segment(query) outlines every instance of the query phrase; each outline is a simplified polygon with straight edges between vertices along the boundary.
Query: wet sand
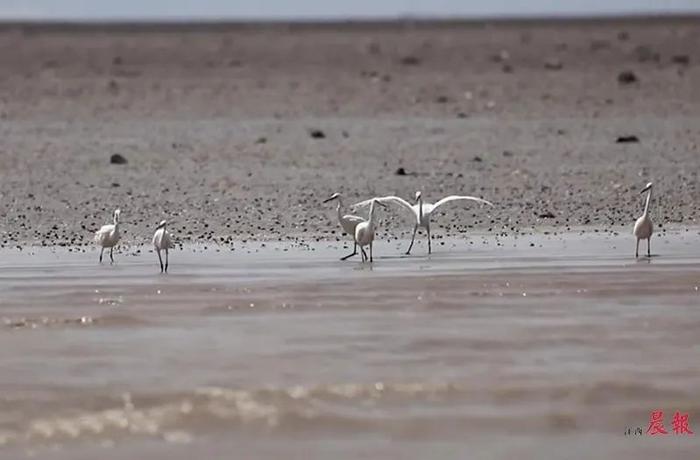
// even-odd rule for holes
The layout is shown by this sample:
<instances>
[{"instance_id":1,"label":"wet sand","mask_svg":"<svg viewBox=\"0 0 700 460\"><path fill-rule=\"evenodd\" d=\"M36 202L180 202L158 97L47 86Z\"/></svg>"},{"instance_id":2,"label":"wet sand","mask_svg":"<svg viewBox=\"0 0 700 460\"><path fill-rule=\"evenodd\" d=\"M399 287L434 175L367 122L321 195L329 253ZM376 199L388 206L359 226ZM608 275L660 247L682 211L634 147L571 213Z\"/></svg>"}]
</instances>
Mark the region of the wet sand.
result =
<instances>
[{"instance_id":1,"label":"wet sand","mask_svg":"<svg viewBox=\"0 0 700 460\"><path fill-rule=\"evenodd\" d=\"M255 242L236 252L190 247L172 254L171 274L159 276L154 253L117 254L118 264L96 267L97 252L77 253L62 249L4 250L0 259L0 362L4 363L0 381L0 455L4 458L182 458L239 455L261 458L354 458L358 456L423 459L428 454L443 458L588 458L596 456L636 459L660 455L687 458L700 447L697 436L625 437L625 428L646 427L651 410L664 409L668 417L677 410L691 413L691 425L699 411L700 369L696 366L700 264L695 253L697 231L673 231L655 241L652 259L634 260L629 235L575 234L496 238L489 234L473 236L473 244L449 239L428 258L423 241L411 257L397 256L409 241L379 241L373 266L337 260L348 250L334 243L316 243L305 248Z\"/></svg>"},{"instance_id":2,"label":"wet sand","mask_svg":"<svg viewBox=\"0 0 700 460\"><path fill-rule=\"evenodd\" d=\"M352 203L380 193L409 197L419 188L430 202L452 193L480 195L498 204L491 210L453 205L436 224L435 234L459 235L476 229L514 235L541 226L585 226L626 231L643 206L637 192L651 179L656 183L655 223L663 225L698 225L700 113L699 68L700 20L694 18L544 22L311 25L129 26L113 27L1 26L0 35L0 245L90 245L93 231L108 221L115 206L123 209L125 243L147 243L156 223L168 216L180 241L236 244L239 240L333 240L339 236L332 210L318 202L338 190ZM392 212L385 228L395 236L411 237L402 217ZM632 71L638 80L628 84L618 82L620 72ZM128 164L109 164L111 154L124 155ZM619 136L637 136L639 143L615 143ZM311 130L321 130L323 137L312 137Z\"/></svg>"}]
</instances>

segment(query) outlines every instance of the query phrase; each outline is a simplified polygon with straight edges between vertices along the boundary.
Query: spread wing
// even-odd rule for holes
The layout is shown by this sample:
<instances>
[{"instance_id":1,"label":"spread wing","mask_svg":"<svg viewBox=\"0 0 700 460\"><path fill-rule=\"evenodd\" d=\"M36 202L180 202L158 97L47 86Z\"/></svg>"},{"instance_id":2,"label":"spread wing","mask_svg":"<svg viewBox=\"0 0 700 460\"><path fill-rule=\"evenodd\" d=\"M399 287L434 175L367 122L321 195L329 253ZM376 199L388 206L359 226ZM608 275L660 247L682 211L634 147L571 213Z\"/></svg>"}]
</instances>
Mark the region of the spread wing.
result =
<instances>
[{"instance_id":1,"label":"spread wing","mask_svg":"<svg viewBox=\"0 0 700 460\"><path fill-rule=\"evenodd\" d=\"M469 196L465 196L451 195L440 200L434 204L432 210L434 210L440 206L447 203L452 201L463 200L473 201L489 205L490 206L494 206L491 202L477 197Z\"/></svg>"},{"instance_id":2,"label":"spread wing","mask_svg":"<svg viewBox=\"0 0 700 460\"><path fill-rule=\"evenodd\" d=\"M415 212L413 206L405 200L399 197L395 196L386 196L382 197L377 197L366 200L355 204L350 207L361 207L370 205L373 199L383 203L391 203L399 206L409 211L411 215L415 217Z\"/></svg>"}]
</instances>

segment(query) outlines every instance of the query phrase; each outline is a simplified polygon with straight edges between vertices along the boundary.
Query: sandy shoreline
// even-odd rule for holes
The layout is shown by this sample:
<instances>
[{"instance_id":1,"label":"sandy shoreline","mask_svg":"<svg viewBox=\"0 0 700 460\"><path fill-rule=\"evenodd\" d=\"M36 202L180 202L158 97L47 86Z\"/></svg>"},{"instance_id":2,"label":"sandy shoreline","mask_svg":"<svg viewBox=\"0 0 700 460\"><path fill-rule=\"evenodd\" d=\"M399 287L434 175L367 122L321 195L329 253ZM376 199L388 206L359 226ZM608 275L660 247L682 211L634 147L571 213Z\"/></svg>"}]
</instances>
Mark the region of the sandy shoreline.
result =
<instances>
[{"instance_id":1,"label":"sandy shoreline","mask_svg":"<svg viewBox=\"0 0 700 460\"><path fill-rule=\"evenodd\" d=\"M318 204L335 190L344 193L348 202L388 193L408 197L419 188L430 201L454 192L482 196L498 204L495 209L453 206L436 220L434 235L459 236L475 229L504 235L533 231L544 225L562 228L584 226L626 233L643 205L637 191L649 180L655 180L657 195L652 214L660 228L698 225L700 93L692 88L700 77L700 59L694 45L700 38L700 20L674 18L625 21L425 25L415 28L385 26L214 29L193 34L164 30L146 34L127 30L31 30L0 28L0 244L9 248L18 245L90 245L94 229L107 222L114 207L123 209L125 244L147 242L155 223L165 216L177 222L172 228L182 242L287 241L334 240L340 236L332 207ZM405 238L410 230L406 218L393 211L383 216L382 232ZM633 70L639 81L628 85L618 83L619 72ZM127 165L111 165L108 158L117 152L128 159ZM636 135L640 143L616 144L621 135ZM325 138L310 137L312 129L322 129ZM410 175L395 174L401 166Z\"/></svg>"}]
</instances>

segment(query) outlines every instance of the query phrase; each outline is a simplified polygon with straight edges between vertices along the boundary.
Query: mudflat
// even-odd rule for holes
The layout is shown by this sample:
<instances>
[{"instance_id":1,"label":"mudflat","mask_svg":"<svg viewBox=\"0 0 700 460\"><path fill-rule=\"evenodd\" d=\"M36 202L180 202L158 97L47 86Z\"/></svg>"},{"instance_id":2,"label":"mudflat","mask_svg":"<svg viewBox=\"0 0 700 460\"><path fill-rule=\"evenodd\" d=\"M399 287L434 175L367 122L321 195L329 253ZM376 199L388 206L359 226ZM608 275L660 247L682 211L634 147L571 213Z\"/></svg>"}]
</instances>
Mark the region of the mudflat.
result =
<instances>
[{"instance_id":1,"label":"mudflat","mask_svg":"<svg viewBox=\"0 0 700 460\"><path fill-rule=\"evenodd\" d=\"M3 245L81 245L90 243L93 231L109 221L113 208L123 209L125 243L146 242L160 218L170 218L179 241L229 244L241 240L333 239L339 236L332 210L318 203L333 192L343 192L347 204L378 194L395 194L408 198L419 188L430 202L452 193L479 195L497 204L493 209L454 205L436 223L434 234L457 235L474 228L508 235L541 226L590 226L625 231L643 206L637 191L649 180L656 182L655 223L697 225L700 118L699 18L550 22L433 23L288 25L1 26L0 37L0 240ZM399 214L390 211L382 228L392 236L406 236L412 227L398 224ZM127 164L110 164L111 155L123 155ZM639 142L616 142L633 135Z\"/></svg>"}]
</instances>

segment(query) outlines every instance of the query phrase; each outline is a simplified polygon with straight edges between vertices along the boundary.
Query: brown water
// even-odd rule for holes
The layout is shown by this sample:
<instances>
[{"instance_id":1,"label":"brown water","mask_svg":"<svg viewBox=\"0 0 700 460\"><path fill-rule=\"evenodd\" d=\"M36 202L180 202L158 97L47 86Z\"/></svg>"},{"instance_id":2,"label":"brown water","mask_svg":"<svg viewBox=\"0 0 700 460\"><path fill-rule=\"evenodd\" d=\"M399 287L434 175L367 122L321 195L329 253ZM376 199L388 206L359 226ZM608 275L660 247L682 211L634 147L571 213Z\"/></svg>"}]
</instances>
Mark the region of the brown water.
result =
<instances>
[{"instance_id":1,"label":"brown water","mask_svg":"<svg viewBox=\"0 0 700 460\"><path fill-rule=\"evenodd\" d=\"M423 241L410 257L396 256L407 242L378 242L373 266L337 261L347 250L327 242L304 247L253 243L232 251L190 247L172 254L170 275L158 275L155 255L143 249L117 255L117 265L96 265L97 251L71 252L61 249L6 250L0 254L0 458L112 459L121 458L187 459L192 458L474 458L697 458L700 451L700 262L697 230L669 233L654 239L653 258L634 261L632 237L591 233L508 238L472 237L469 242L436 240L434 255L426 256ZM625 436L625 428L647 427L651 410L664 409L667 437ZM694 436L672 435L671 417L676 410L689 413Z\"/></svg>"}]
</instances>

